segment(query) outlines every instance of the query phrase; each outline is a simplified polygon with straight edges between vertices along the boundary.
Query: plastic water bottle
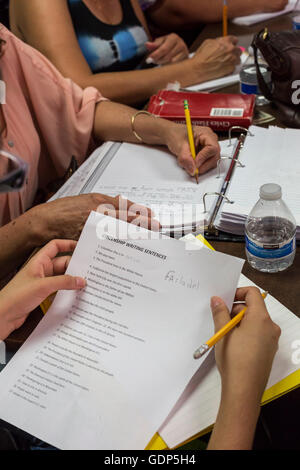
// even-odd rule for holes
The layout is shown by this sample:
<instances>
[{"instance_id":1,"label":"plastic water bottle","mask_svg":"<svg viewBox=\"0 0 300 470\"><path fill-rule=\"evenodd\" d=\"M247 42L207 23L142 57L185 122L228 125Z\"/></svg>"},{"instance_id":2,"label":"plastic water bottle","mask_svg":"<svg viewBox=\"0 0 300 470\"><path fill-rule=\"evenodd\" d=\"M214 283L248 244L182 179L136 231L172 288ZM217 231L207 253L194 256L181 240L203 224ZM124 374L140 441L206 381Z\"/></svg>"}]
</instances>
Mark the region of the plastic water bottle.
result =
<instances>
[{"instance_id":1,"label":"plastic water bottle","mask_svg":"<svg viewBox=\"0 0 300 470\"><path fill-rule=\"evenodd\" d=\"M260 198L247 218L245 227L246 251L248 261L252 267L262 272L275 273L287 269L294 261L296 249L296 222L292 214L282 199L282 191L280 186L276 184L265 184L260 189Z\"/></svg>"},{"instance_id":2,"label":"plastic water bottle","mask_svg":"<svg viewBox=\"0 0 300 470\"><path fill-rule=\"evenodd\" d=\"M242 67L240 74L240 90L242 94L256 94L256 106L263 106L269 104L269 100L265 98L260 89L257 74L256 66L253 59L249 57L246 62ZM259 68L264 80L269 88L271 88L272 80L271 73L268 67L263 58L259 56L258 58Z\"/></svg>"}]
</instances>

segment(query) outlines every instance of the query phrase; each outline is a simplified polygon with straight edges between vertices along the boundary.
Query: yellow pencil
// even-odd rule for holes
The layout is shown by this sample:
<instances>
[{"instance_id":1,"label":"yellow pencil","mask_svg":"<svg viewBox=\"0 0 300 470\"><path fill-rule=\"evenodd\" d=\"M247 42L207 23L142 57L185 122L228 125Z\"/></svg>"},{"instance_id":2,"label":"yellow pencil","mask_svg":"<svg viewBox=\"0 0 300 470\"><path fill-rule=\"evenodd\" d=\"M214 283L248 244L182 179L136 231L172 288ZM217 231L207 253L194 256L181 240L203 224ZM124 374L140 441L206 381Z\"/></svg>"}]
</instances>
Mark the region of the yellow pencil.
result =
<instances>
[{"instance_id":1,"label":"yellow pencil","mask_svg":"<svg viewBox=\"0 0 300 470\"><path fill-rule=\"evenodd\" d=\"M227 36L228 34L228 9L227 0L223 0L223 37Z\"/></svg>"},{"instance_id":2,"label":"yellow pencil","mask_svg":"<svg viewBox=\"0 0 300 470\"><path fill-rule=\"evenodd\" d=\"M186 121L188 137L191 153L194 160L196 159L196 153L194 139L190 114L188 100L184 100L184 108ZM198 169L196 169L195 176L197 184L198 184L198 177L199 173Z\"/></svg>"},{"instance_id":3,"label":"yellow pencil","mask_svg":"<svg viewBox=\"0 0 300 470\"><path fill-rule=\"evenodd\" d=\"M196 350L193 355L194 359L198 359L201 357L212 347L219 341L239 323L242 319L245 314L247 307L246 307L222 328L210 339ZM269 293L265 292L261 294L264 299L265 299Z\"/></svg>"}]
</instances>

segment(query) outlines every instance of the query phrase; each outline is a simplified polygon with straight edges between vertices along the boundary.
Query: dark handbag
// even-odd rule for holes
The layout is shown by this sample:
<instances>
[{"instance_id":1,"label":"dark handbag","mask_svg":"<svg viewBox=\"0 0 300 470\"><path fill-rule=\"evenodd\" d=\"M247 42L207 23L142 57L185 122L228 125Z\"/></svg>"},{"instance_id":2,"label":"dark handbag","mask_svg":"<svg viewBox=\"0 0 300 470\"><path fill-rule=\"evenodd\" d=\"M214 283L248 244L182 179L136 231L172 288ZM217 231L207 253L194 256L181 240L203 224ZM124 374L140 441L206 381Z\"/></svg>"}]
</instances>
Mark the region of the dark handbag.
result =
<instances>
[{"instance_id":1,"label":"dark handbag","mask_svg":"<svg viewBox=\"0 0 300 470\"><path fill-rule=\"evenodd\" d=\"M286 31L271 33L266 29L255 35L252 45L254 51L254 55L259 86L262 93L266 98L277 106L281 114L281 120L284 125L291 127L300 128L300 31ZM258 60L258 49L267 63L272 75L272 82L271 86L266 83L260 70L260 66Z\"/></svg>"}]
</instances>

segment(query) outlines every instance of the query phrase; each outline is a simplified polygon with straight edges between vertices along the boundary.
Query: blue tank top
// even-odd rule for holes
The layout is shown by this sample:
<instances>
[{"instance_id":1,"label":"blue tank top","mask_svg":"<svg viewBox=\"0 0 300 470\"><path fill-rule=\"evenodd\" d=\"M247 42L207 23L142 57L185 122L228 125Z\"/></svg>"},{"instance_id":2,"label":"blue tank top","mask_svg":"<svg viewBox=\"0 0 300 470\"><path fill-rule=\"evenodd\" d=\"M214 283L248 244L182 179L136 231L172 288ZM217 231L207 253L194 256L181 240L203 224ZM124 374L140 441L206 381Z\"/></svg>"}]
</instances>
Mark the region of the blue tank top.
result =
<instances>
[{"instance_id":1,"label":"blue tank top","mask_svg":"<svg viewBox=\"0 0 300 470\"><path fill-rule=\"evenodd\" d=\"M130 0L120 0L123 13L123 20L117 25L110 25L99 20L94 15L81 0L68 0L68 5L74 28L81 50L93 73L123 71L132 70L136 69L143 60L147 51L145 44L148 39L146 32L135 13Z\"/></svg>"}]
</instances>

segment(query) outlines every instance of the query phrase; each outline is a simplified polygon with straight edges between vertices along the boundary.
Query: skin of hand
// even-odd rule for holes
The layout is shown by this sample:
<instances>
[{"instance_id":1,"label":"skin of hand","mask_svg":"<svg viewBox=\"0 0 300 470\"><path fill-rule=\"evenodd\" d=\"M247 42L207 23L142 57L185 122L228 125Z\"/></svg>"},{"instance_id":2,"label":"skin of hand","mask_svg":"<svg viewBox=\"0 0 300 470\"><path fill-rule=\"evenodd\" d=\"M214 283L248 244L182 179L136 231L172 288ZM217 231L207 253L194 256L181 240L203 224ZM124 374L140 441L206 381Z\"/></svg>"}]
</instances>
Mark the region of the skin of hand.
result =
<instances>
[{"instance_id":1,"label":"skin of hand","mask_svg":"<svg viewBox=\"0 0 300 470\"><path fill-rule=\"evenodd\" d=\"M146 62L149 63L153 63L161 65L178 62L188 58L189 54L189 51L185 43L181 37L174 33L157 38L151 42L150 41L146 43L147 48L150 53Z\"/></svg>"},{"instance_id":2,"label":"skin of hand","mask_svg":"<svg viewBox=\"0 0 300 470\"><path fill-rule=\"evenodd\" d=\"M151 210L120 197L121 196L111 197L96 193L63 198L44 204L34 207L30 211L35 228L38 233L43 234L46 238L45 243L52 239L59 238L78 240L84 225L89 215L92 210L133 223L138 217L138 225L155 230L159 230L159 223L152 218Z\"/></svg>"},{"instance_id":3,"label":"skin of hand","mask_svg":"<svg viewBox=\"0 0 300 470\"><path fill-rule=\"evenodd\" d=\"M287 6L288 2L288 0L272 0L272 2L271 2L267 0L262 0L261 2L260 0L261 7L261 11L264 12L276 12L282 10Z\"/></svg>"},{"instance_id":4,"label":"skin of hand","mask_svg":"<svg viewBox=\"0 0 300 470\"><path fill-rule=\"evenodd\" d=\"M0 292L0 339L4 339L23 324L30 312L32 311L51 294L59 290L79 290L85 287L86 283L84 278L64 275L71 258L70 256L61 256L57 257L57 254L73 252L77 242L68 240L53 240L44 247L34 256L29 261L26 265Z\"/></svg>"},{"instance_id":5,"label":"skin of hand","mask_svg":"<svg viewBox=\"0 0 300 470\"><path fill-rule=\"evenodd\" d=\"M233 36L224 37L215 39L209 39L203 42L196 52L194 56L191 60L199 70L205 71L206 77L207 80L219 78L232 73L237 65L240 64L241 49L237 47L238 39Z\"/></svg>"},{"instance_id":6,"label":"skin of hand","mask_svg":"<svg viewBox=\"0 0 300 470\"><path fill-rule=\"evenodd\" d=\"M194 176L197 168L200 176L208 171L216 167L220 156L220 148L217 135L209 128L198 126L193 127L195 147L197 155L195 161L192 157L188 140L186 126L182 125L176 125L170 133L167 143L169 149L177 158L178 163L190 176Z\"/></svg>"},{"instance_id":7,"label":"skin of hand","mask_svg":"<svg viewBox=\"0 0 300 470\"><path fill-rule=\"evenodd\" d=\"M266 386L272 366L273 360L278 348L278 342L281 332L279 326L274 323L270 317L259 289L251 287L237 289L235 301L240 302L245 301L247 309L243 318L239 325L235 328L216 344L215 349L216 362L221 376L223 394L235 394L237 390L247 397L250 393L259 403ZM212 311L216 332L231 320L231 316L223 300L214 296L211 301ZM232 311L233 316L243 309L245 305L235 305Z\"/></svg>"},{"instance_id":8,"label":"skin of hand","mask_svg":"<svg viewBox=\"0 0 300 470\"><path fill-rule=\"evenodd\" d=\"M221 400L216 421L208 446L207 450L248 450L252 448L257 422L259 416L261 399L269 377L274 357L278 347L278 342L281 332L279 327L271 320L260 292L257 288L247 287L236 290L236 302L245 301L247 309L241 323L216 344L215 349L216 362L221 376L222 387ZM231 318L229 311L222 299L214 296L211 300L211 307L216 331L223 327ZM246 306L235 305L232 311L232 315L236 314Z\"/></svg>"}]
</instances>

